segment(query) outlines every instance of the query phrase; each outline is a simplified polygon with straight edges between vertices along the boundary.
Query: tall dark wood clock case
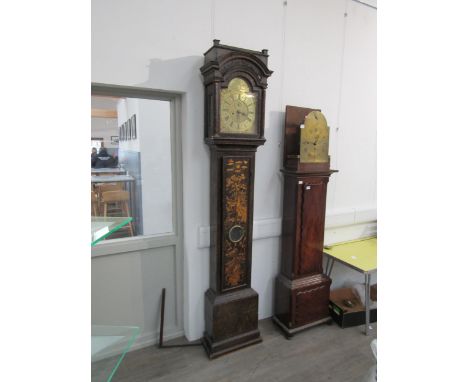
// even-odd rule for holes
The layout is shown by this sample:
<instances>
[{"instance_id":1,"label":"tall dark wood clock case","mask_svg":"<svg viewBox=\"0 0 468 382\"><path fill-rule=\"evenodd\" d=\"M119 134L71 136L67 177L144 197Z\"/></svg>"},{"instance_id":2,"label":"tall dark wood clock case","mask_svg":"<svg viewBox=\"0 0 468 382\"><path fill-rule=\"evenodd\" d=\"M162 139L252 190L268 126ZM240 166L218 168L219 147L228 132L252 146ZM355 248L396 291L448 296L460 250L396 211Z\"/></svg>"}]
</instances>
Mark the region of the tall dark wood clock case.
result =
<instances>
[{"instance_id":1,"label":"tall dark wood clock case","mask_svg":"<svg viewBox=\"0 0 468 382\"><path fill-rule=\"evenodd\" d=\"M205 93L205 142L210 147L210 223L211 227L210 262L210 287L205 294L205 330L203 343L209 357L214 358L226 353L261 341L258 325L258 294L251 287L251 264L253 217L255 158L257 147L265 142L264 129L265 91L267 87L267 78L273 73L267 68L268 50L254 51L222 45L215 39L214 44L205 54L205 63L200 69L204 79Z\"/></svg>"},{"instance_id":2,"label":"tall dark wood clock case","mask_svg":"<svg viewBox=\"0 0 468 382\"><path fill-rule=\"evenodd\" d=\"M318 135L309 142L302 142L301 129L307 116L313 116L320 110L291 106L286 106L283 167L284 183L281 258L281 271L276 280L274 321L283 331L288 338L302 330L329 320L328 304L331 279L323 274L322 257L324 238L327 185L330 175L336 170L330 170L328 151L328 128L322 114L317 113L324 120L326 131L325 136ZM324 144L322 160L319 155L306 162L308 151L308 144L313 150L321 144Z\"/></svg>"}]
</instances>

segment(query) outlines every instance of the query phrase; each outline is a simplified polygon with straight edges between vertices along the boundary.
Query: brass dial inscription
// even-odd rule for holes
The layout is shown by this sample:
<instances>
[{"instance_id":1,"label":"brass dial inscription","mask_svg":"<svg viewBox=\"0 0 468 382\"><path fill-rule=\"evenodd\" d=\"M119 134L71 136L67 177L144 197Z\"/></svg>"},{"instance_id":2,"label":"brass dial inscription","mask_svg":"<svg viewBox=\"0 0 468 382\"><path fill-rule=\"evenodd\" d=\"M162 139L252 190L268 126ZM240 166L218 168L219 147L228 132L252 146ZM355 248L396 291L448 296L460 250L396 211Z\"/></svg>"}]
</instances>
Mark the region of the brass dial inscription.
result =
<instances>
[{"instance_id":1,"label":"brass dial inscription","mask_svg":"<svg viewBox=\"0 0 468 382\"><path fill-rule=\"evenodd\" d=\"M323 114L319 111L313 111L306 116L304 124L304 128L301 129L300 138L300 162L305 163L325 163L329 161L328 151L329 147L329 127L327 126L327 122Z\"/></svg>"},{"instance_id":2,"label":"brass dial inscription","mask_svg":"<svg viewBox=\"0 0 468 382\"><path fill-rule=\"evenodd\" d=\"M222 89L220 102L221 106L220 117L220 132L224 133L251 134L255 133L257 105L257 95L250 91L250 87L246 81L240 78L234 78L229 83L228 88Z\"/></svg>"}]
</instances>

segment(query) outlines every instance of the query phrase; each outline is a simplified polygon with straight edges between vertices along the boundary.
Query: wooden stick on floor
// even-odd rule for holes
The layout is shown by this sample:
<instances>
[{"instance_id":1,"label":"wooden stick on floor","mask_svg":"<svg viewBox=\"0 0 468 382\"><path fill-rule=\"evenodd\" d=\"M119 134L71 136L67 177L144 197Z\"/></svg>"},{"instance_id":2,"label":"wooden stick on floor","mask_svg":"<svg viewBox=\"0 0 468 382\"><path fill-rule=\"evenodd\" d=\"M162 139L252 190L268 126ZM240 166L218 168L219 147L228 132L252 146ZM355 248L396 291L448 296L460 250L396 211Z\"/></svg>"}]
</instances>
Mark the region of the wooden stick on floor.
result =
<instances>
[{"instance_id":1,"label":"wooden stick on floor","mask_svg":"<svg viewBox=\"0 0 468 382\"><path fill-rule=\"evenodd\" d=\"M162 289L161 308L160 324L159 341L159 348L170 348L181 347L194 346L198 346L202 345L201 340L200 342L183 344L165 345L163 344L164 334L164 326L165 304L165 296L166 292L165 288Z\"/></svg>"},{"instance_id":2,"label":"wooden stick on floor","mask_svg":"<svg viewBox=\"0 0 468 382\"><path fill-rule=\"evenodd\" d=\"M160 323L159 342L159 348L162 348L163 346L163 337L164 323L165 297L165 293L166 291L164 287L162 290L161 309Z\"/></svg>"}]
</instances>

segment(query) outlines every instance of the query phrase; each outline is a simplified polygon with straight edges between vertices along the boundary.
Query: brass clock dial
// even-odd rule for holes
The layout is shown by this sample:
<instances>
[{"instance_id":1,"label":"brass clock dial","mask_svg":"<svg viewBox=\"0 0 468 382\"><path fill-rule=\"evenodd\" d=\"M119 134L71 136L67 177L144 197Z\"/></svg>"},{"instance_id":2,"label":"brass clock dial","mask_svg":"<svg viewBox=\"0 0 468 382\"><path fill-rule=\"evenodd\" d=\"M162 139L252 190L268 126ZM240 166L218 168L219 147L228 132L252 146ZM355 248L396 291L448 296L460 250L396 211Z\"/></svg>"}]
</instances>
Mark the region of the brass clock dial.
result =
<instances>
[{"instance_id":1,"label":"brass clock dial","mask_svg":"<svg viewBox=\"0 0 468 382\"><path fill-rule=\"evenodd\" d=\"M257 100L257 95L251 91L247 82L240 78L234 78L229 83L228 87L221 90L220 101L221 105L220 116L220 133L243 134L254 134L256 130Z\"/></svg>"},{"instance_id":2,"label":"brass clock dial","mask_svg":"<svg viewBox=\"0 0 468 382\"><path fill-rule=\"evenodd\" d=\"M313 111L307 115L304 122L304 128L301 129L300 142L300 162L305 163L325 163L329 161L328 151L329 147L329 129L327 125L327 122L323 114L319 111Z\"/></svg>"}]
</instances>

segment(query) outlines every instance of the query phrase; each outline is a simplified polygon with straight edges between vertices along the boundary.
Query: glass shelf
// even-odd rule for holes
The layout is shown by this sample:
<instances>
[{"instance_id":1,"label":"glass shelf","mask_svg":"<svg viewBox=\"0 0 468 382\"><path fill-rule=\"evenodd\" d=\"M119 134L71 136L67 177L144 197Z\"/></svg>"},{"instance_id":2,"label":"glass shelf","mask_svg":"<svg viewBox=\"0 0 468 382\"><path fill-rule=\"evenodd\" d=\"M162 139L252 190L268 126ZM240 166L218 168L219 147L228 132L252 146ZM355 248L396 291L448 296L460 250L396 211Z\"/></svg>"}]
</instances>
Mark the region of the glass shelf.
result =
<instances>
[{"instance_id":1,"label":"glass shelf","mask_svg":"<svg viewBox=\"0 0 468 382\"><path fill-rule=\"evenodd\" d=\"M92 382L110 382L123 359L125 355L135 341L140 331L139 327L129 326L114 326L92 325L91 342L91 378Z\"/></svg>"},{"instance_id":2,"label":"glass shelf","mask_svg":"<svg viewBox=\"0 0 468 382\"><path fill-rule=\"evenodd\" d=\"M104 239L124 226L132 221L134 219L131 217L94 217L94 215L91 219L91 246L95 246L98 242Z\"/></svg>"}]
</instances>

